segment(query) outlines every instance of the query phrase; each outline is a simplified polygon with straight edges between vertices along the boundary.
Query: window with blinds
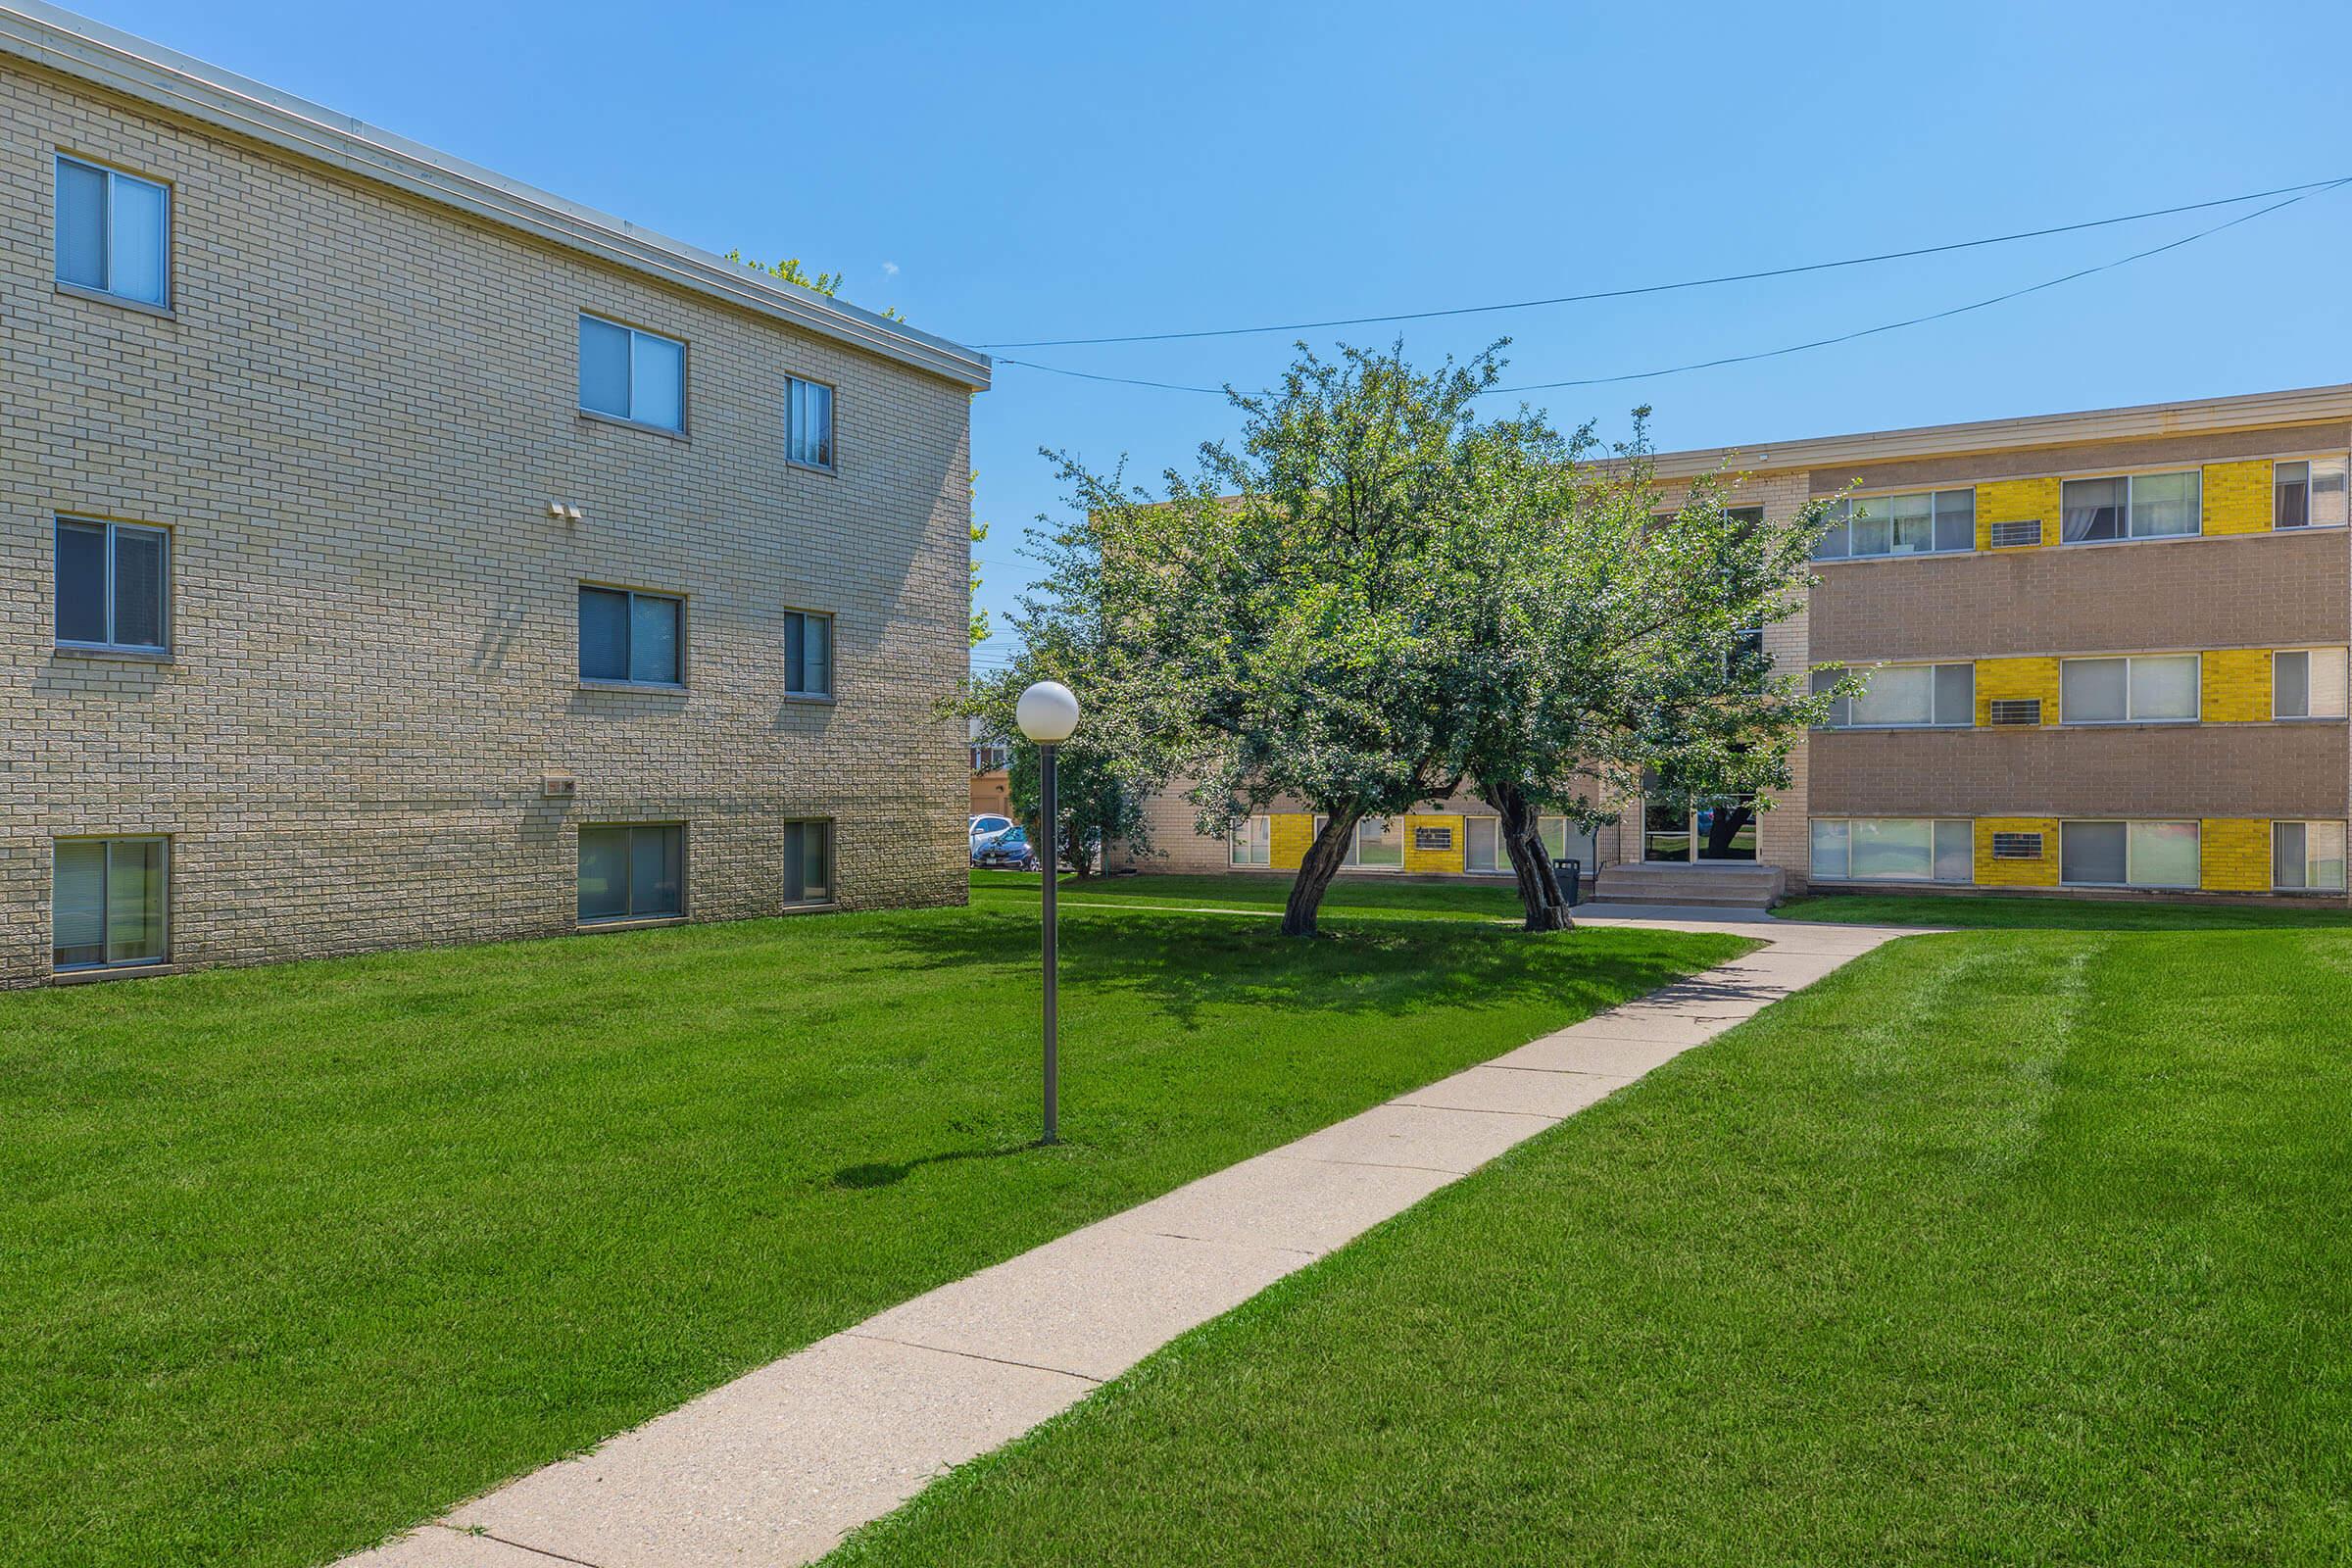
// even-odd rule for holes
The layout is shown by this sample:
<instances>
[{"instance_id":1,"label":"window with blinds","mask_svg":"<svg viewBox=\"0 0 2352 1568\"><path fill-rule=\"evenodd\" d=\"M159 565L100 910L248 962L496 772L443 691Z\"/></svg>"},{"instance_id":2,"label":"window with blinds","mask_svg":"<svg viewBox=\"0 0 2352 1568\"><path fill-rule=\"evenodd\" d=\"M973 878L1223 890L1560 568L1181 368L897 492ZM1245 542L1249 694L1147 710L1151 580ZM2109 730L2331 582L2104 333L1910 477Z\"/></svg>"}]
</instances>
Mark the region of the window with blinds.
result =
<instances>
[{"instance_id":1,"label":"window with blinds","mask_svg":"<svg viewBox=\"0 0 2352 1568\"><path fill-rule=\"evenodd\" d=\"M672 597L583 585L579 590L579 671L581 680L665 686L683 685L683 601Z\"/></svg>"},{"instance_id":2,"label":"window with blinds","mask_svg":"<svg viewBox=\"0 0 2352 1568\"><path fill-rule=\"evenodd\" d=\"M152 654L168 652L170 534L161 527L60 516L55 522L55 639L58 647Z\"/></svg>"},{"instance_id":3,"label":"window with blinds","mask_svg":"<svg viewBox=\"0 0 2352 1568\"><path fill-rule=\"evenodd\" d=\"M163 961L168 953L168 842L161 838L59 840L55 846L52 912L54 968L64 971L151 964Z\"/></svg>"},{"instance_id":4,"label":"window with blinds","mask_svg":"<svg viewBox=\"0 0 2352 1568\"><path fill-rule=\"evenodd\" d=\"M786 388L787 461L796 466L828 470L834 468L834 389L826 384L798 378L788 378Z\"/></svg>"},{"instance_id":5,"label":"window with blinds","mask_svg":"<svg viewBox=\"0 0 2352 1568\"><path fill-rule=\"evenodd\" d=\"M827 697L833 696L832 616L822 613L797 611L784 613L785 688L789 695Z\"/></svg>"},{"instance_id":6,"label":"window with blinds","mask_svg":"<svg viewBox=\"0 0 2352 1568\"><path fill-rule=\"evenodd\" d=\"M788 905L819 905L834 902L832 855L833 823L822 819L791 821L785 824L785 883L782 900Z\"/></svg>"}]
</instances>

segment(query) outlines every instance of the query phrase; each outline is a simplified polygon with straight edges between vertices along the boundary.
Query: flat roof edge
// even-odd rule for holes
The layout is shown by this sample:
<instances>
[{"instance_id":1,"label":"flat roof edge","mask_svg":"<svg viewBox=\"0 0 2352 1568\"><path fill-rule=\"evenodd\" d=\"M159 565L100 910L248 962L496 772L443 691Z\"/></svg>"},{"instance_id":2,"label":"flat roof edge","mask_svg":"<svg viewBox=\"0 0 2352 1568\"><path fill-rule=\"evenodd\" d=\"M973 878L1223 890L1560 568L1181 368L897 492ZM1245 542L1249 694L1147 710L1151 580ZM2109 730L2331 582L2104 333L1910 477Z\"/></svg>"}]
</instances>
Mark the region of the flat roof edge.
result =
<instances>
[{"instance_id":1,"label":"flat roof edge","mask_svg":"<svg viewBox=\"0 0 2352 1568\"><path fill-rule=\"evenodd\" d=\"M1858 466L1915 458L1948 456L2343 420L2352 421L2352 383L2326 386L1822 437L1732 447L1657 453L1652 462L1660 478L1684 478L1724 469L1758 472Z\"/></svg>"},{"instance_id":2,"label":"flat roof edge","mask_svg":"<svg viewBox=\"0 0 2352 1568\"><path fill-rule=\"evenodd\" d=\"M773 281L709 252L505 176L267 85L38 0L14 0L0 7L0 52L177 114L731 304L977 390L990 386L994 363L986 354L791 284Z\"/></svg>"}]
</instances>

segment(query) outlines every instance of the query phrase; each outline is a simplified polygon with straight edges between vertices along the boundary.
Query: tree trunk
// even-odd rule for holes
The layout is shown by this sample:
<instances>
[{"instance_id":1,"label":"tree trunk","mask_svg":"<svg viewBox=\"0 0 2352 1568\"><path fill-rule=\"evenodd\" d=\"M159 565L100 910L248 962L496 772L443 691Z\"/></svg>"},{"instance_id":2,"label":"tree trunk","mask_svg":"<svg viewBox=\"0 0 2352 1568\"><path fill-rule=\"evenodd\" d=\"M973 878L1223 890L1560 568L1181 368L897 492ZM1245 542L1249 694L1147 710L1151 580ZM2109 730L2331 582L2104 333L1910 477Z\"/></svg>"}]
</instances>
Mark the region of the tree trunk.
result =
<instances>
[{"instance_id":1,"label":"tree trunk","mask_svg":"<svg viewBox=\"0 0 2352 1568\"><path fill-rule=\"evenodd\" d=\"M1321 899L1347 858L1348 850L1362 812L1354 808L1328 817L1324 828L1304 856L1286 904L1281 932L1287 936L1312 936L1317 934L1316 918Z\"/></svg>"},{"instance_id":2,"label":"tree trunk","mask_svg":"<svg viewBox=\"0 0 2352 1568\"><path fill-rule=\"evenodd\" d=\"M1714 810L1708 834L1709 858L1725 858L1739 832L1754 819L1755 809L1753 801L1728 806L1718 805Z\"/></svg>"},{"instance_id":3,"label":"tree trunk","mask_svg":"<svg viewBox=\"0 0 2352 1568\"><path fill-rule=\"evenodd\" d=\"M1090 858L1085 854L1086 832L1085 825L1080 816L1074 812L1070 819L1067 838L1062 847L1062 861L1072 869L1077 879L1083 882L1091 875Z\"/></svg>"},{"instance_id":4,"label":"tree trunk","mask_svg":"<svg viewBox=\"0 0 2352 1568\"><path fill-rule=\"evenodd\" d=\"M1573 929L1574 923L1546 847L1542 842L1540 820L1515 784L1481 785L1479 796L1494 808L1500 821L1500 833L1512 864L1525 914L1523 929L1531 932Z\"/></svg>"}]
</instances>

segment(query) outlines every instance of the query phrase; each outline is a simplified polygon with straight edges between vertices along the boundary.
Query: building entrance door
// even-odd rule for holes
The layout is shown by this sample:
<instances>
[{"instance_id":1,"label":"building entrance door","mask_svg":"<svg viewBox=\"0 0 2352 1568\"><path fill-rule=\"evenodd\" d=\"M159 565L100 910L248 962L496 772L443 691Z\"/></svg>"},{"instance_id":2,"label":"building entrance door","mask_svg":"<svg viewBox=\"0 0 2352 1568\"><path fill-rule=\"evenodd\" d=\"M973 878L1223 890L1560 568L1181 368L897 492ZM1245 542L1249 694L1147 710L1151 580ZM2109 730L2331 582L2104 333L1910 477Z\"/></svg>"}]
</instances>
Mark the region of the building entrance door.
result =
<instances>
[{"instance_id":1,"label":"building entrance door","mask_svg":"<svg viewBox=\"0 0 2352 1568\"><path fill-rule=\"evenodd\" d=\"M1706 860L1755 861L1756 858L1755 797L1745 795L1701 801L1696 807L1654 800L1645 802L1643 815L1643 858L1648 861L1689 863Z\"/></svg>"}]
</instances>

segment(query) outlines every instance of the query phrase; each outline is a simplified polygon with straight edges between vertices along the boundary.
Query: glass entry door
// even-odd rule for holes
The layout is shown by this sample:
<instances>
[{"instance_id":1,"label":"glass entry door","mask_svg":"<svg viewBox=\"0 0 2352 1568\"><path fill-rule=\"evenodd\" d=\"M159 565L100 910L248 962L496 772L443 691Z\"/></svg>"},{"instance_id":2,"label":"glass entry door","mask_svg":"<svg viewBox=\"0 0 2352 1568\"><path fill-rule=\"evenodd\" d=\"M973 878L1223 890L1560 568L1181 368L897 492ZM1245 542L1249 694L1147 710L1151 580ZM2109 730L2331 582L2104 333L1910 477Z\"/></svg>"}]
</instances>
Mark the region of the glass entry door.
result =
<instances>
[{"instance_id":1,"label":"glass entry door","mask_svg":"<svg viewBox=\"0 0 2352 1568\"><path fill-rule=\"evenodd\" d=\"M1743 795L1701 801L1695 808L1653 800L1645 802L1643 817L1643 858L1648 861L1688 863L1704 860L1756 860L1756 831L1754 796Z\"/></svg>"}]
</instances>

